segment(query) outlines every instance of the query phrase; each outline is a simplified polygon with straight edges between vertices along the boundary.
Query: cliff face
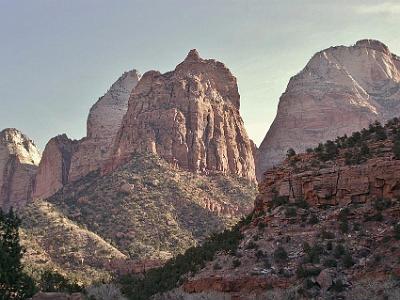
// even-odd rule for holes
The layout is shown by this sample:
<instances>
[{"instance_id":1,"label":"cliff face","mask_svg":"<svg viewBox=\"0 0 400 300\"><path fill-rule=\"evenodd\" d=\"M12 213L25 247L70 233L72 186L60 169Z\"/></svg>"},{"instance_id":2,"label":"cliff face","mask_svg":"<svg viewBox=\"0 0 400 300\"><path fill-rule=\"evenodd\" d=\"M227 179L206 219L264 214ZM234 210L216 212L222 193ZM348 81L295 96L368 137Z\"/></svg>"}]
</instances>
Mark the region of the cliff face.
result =
<instances>
[{"instance_id":1,"label":"cliff face","mask_svg":"<svg viewBox=\"0 0 400 300\"><path fill-rule=\"evenodd\" d=\"M90 111L87 122L87 136L79 141L72 141L65 135L58 136L50 140L46 146L40 166L36 177L35 198L45 198L52 195L67 183L74 181L101 167L105 159L108 157L112 142L121 124L122 119L127 110L129 96L131 92L135 87L140 77L139 73L135 69L123 74L111 87L104 96L99 99L93 106Z\"/></svg>"},{"instance_id":2,"label":"cliff face","mask_svg":"<svg viewBox=\"0 0 400 300\"><path fill-rule=\"evenodd\" d=\"M43 153L43 156L38 169L36 177L36 181L34 194L34 198L42 198L44 199L52 195L69 182L69 176L71 168L71 161L74 153L76 152L79 142L70 140L65 134L53 138L48 142Z\"/></svg>"},{"instance_id":3,"label":"cliff face","mask_svg":"<svg viewBox=\"0 0 400 300\"><path fill-rule=\"evenodd\" d=\"M18 208L24 205L31 197L33 186L33 178L41 157L40 153L32 141L16 129L6 129L0 132L0 208L7 210L11 208Z\"/></svg>"},{"instance_id":4,"label":"cliff face","mask_svg":"<svg viewBox=\"0 0 400 300\"><path fill-rule=\"evenodd\" d=\"M235 78L223 64L214 60L205 60L200 58L196 50L192 50L184 61L176 67L174 71L163 74L153 71L145 73L130 97L128 110L116 138L113 153L113 158L108 168L112 169L122 164L129 159L132 153L139 152L148 152L153 153L185 169L197 172L221 171L227 173L232 173L251 180L255 180L255 169L251 143L244 128L243 122L239 114L240 98Z\"/></svg>"},{"instance_id":5,"label":"cliff face","mask_svg":"<svg viewBox=\"0 0 400 300\"><path fill-rule=\"evenodd\" d=\"M71 160L71 168L69 176L70 181L74 181L99 168L108 156L114 138L121 124L123 118L128 108L128 102L130 94L137 84L140 76L136 69L123 74L111 87L109 91L94 104L90 111L87 122L87 137L81 140L76 151Z\"/></svg>"},{"instance_id":6,"label":"cliff face","mask_svg":"<svg viewBox=\"0 0 400 300\"><path fill-rule=\"evenodd\" d=\"M283 160L287 150L291 147L298 152L303 152L306 148L316 146L320 141L331 139L360 130L376 120L383 122L400 114L400 59L389 51L387 46L378 41L370 40L360 40L353 46L348 47L342 46L329 48L314 55L310 61L302 71L291 79L284 94L280 98L277 115L265 138L260 146L257 165L257 175L260 180L263 172Z\"/></svg>"}]
</instances>

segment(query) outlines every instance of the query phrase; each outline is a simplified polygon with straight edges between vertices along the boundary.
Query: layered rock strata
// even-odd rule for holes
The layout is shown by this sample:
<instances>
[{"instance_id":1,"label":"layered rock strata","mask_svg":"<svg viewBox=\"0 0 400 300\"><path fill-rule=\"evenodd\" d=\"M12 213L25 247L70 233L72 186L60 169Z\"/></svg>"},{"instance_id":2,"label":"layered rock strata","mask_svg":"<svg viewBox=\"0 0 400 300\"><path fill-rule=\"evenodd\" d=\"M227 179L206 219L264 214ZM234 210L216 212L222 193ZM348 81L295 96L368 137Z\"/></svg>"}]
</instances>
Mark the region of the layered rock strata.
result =
<instances>
[{"instance_id":1,"label":"layered rock strata","mask_svg":"<svg viewBox=\"0 0 400 300\"><path fill-rule=\"evenodd\" d=\"M214 60L201 59L196 50L191 50L185 60L172 71L162 74L156 71L150 71L145 73L130 97L128 109L116 138L113 153L113 158L109 164L107 170L113 169L129 160L132 154L136 152L149 152L157 155L178 166L191 171L206 173L215 171L234 174L255 181L255 168L251 142L247 135L242 119L239 114L240 100L236 79L225 65Z\"/></svg>"}]
</instances>

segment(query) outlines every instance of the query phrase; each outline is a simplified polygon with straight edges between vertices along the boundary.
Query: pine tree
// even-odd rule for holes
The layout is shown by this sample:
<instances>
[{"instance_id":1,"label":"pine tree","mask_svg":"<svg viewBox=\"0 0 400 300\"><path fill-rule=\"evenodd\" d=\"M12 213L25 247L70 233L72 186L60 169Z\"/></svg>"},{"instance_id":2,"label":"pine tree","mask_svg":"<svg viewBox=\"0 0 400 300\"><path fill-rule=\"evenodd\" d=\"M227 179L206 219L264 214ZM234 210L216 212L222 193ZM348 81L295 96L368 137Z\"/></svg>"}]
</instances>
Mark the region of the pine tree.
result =
<instances>
[{"instance_id":1,"label":"pine tree","mask_svg":"<svg viewBox=\"0 0 400 300\"><path fill-rule=\"evenodd\" d=\"M3 213L0 208L0 300L7 299L14 300L25 299L33 295L35 287L32 279L23 272L21 261L24 251L20 244L19 233L20 220L12 209L7 213Z\"/></svg>"}]
</instances>

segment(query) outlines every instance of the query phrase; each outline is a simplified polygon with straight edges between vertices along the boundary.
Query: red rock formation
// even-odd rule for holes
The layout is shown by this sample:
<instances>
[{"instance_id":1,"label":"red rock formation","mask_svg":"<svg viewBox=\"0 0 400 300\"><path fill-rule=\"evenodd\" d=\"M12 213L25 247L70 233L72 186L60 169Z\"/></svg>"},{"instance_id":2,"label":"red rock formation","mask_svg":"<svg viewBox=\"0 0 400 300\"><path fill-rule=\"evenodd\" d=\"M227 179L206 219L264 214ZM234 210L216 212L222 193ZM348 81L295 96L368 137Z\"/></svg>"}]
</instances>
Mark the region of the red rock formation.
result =
<instances>
[{"instance_id":1,"label":"red rock formation","mask_svg":"<svg viewBox=\"0 0 400 300\"><path fill-rule=\"evenodd\" d=\"M65 134L53 138L48 142L43 153L43 156L38 169L36 177L36 181L34 194L34 198L42 198L44 199L52 195L69 182L69 177L71 165L71 160L73 155L76 151L78 145L78 141L71 141Z\"/></svg>"},{"instance_id":2,"label":"red rock formation","mask_svg":"<svg viewBox=\"0 0 400 300\"><path fill-rule=\"evenodd\" d=\"M223 64L214 60L205 60L200 58L196 50L191 50L184 61L176 67L174 71L163 74L153 71L145 73L132 94L129 101L129 107L117 136L113 152L113 159L107 169L113 169L127 161L133 152L150 152L156 154L170 162L178 164L182 168L197 172L217 171L236 174L251 180L255 180L254 162L251 143L244 128L243 122L239 114L240 98L235 78Z\"/></svg>"},{"instance_id":3,"label":"red rock formation","mask_svg":"<svg viewBox=\"0 0 400 300\"><path fill-rule=\"evenodd\" d=\"M285 197L293 202L297 199L304 199L311 205L315 206L336 205L344 206L353 203L364 203L373 201L379 198L395 199L400 197L400 161L392 159L391 142L387 142L376 145L382 156L371 158L365 163L358 165L346 165L343 158L320 165L312 165L313 158L313 154L303 154L296 157L302 161L297 162L295 166L291 164L290 160L282 164L278 167L270 170L265 173L265 180L259 187L259 194L256 201L256 210L264 210L273 197Z\"/></svg>"},{"instance_id":4,"label":"red rock formation","mask_svg":"<svg viewBox=\"0 0 400 300\"><path fill-rule=\"evenodd\" d=\"M58 136L50 140L46 146L36 179L35 198L45 198L51 196L65 184L76 180L101 167L104 161L108 156L112 142L121 124L122 119L127 109L129 96L131 92L135 87L140 77L136 69L123 74L112 86L106 94L97 101L90 111L87 123L87 137L77 141L72 141L68 139L66 135Z\"/></svg>"},{"instance_id":5,"label":"red rock formation","mask_svg":"<svg viewBox=\"0 0 400 300\"><path fill-rule=\"evenodd\" d=\"M0 132L0 208L7 210L11 207L18 208L25 204L31 197L33 186L33 178L40 160L41 155L34 143L19 131L15 129L6 129Z\"/></svg>"},{"instance_id":6,"label":"red rock formation","mask_svg":"<svg viewBox=\"0 0 400 300\"><path fill-rule=\"evenodd\" d=\"M285 92L280 98L277 115L272 125L260 147L257 161L257 176L260 180L263 172L284 159L287 149L292 148L299 152L303 152L307 147L316 146L319 142L357 131L376 120L383 122L400 114L400 59L389 51L388 47L380 42L372 40L363 40L350 47L341 46L329 48L315 54L305 68L298 74L292 77Z\"/></svg>"},{"instance_id":7,"label":"red rock formation","mask_svg":"<svg viewBox=\"0 0 400 300\"><path fill-rule=\"evenodd\" d=\"M70 181L74 181L86 175L90 172L98 169L108 157L114 138L121 124L122 119L128 108L128 101L131 93L139 81L140 75L136 70L132 70L123 74L111 87L109 91L94 104L90 111L87 122L87 137L80 141L78 147L71 160L71 168L69 176Z\"/></svg>"}]
</instances>

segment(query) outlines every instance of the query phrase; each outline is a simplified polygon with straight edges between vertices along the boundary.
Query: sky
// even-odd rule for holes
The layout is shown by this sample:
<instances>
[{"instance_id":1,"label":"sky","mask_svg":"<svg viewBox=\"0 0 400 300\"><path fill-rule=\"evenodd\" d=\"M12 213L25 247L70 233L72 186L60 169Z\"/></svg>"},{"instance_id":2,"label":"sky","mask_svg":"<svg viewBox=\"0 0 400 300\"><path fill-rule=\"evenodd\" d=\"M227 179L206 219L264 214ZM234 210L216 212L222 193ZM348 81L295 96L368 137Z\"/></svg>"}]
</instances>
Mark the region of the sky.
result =
<instances>
[{"instance_id":1,"label":"sky","mask_svg":"<svg viewBox=\"0 0 400 300\"><path fill-rule=\"evenodd\" d=\"M84 137L86 130L86 119L90 108L125 70L136 69L142 74L149 70L170 71L183 60L190 49L196 48L203 58L214 58L225 63L237 78L241 100L241 114L250 137L259 145L275 116L280 95L284 92L290 78L302 69L314 53L331 46L355 44L357 40L368 38L377 39L385 43L393 53L400 54L400 1L340 0L277 0L129 0L0 0L0 129L11 127L18 128L33 140L42 151L50 137L63 133L74 139Z\"/></svg>"}]
</instances>

